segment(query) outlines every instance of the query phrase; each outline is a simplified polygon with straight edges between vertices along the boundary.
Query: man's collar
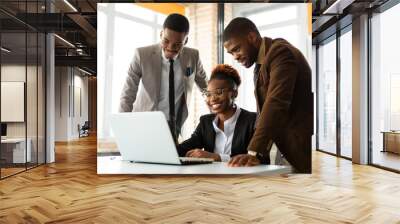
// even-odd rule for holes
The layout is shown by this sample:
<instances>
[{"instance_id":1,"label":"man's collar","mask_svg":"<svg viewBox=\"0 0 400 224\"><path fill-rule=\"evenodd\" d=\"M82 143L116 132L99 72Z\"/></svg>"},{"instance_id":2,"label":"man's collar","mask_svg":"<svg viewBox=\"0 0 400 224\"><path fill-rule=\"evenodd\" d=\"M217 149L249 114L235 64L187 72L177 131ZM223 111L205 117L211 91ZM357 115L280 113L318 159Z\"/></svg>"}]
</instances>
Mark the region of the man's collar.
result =
<instances>
[{"instance_id":1,"label":"man's collar","mask_svg":"<svg viewBox=\"0 0 400 224\"><path fill-rule=\"evenodd\" d=\"M264 63L265 53L265 40L263 37L262 39L259 50L257 59L256 63L258 64L262 64Z\"/></svg>"}]
</instances>

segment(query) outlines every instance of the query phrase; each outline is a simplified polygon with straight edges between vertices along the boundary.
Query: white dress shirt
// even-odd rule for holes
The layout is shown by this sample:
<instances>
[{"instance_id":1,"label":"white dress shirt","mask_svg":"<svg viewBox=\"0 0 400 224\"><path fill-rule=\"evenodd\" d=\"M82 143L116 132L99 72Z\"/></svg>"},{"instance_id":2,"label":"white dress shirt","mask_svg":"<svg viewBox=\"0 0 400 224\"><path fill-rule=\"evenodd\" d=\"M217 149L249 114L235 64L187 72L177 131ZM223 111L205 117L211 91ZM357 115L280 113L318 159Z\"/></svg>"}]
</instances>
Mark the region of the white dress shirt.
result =
<instances>
[{"instance_id":1,"label":"white dress shirt","mask_svg":"<svg viewBox=\"0 0 400 224\"><path fill-rule=\"evenodd\" d=\"M162 111L165 115L168 121L170 119L169 116L169 74L170 64L169 59L166 58L163 49L162 51L161 79L160 92L160 96L158 104L158 110ZM179 59L178 60L179 54L173 58L174 62L173 64L174 74L175 99L175 118L180 107L179 106L181 102L184 91L184 82L182 70L181 65Z\"/></svg>"},{"instance_id":2,"label":"white dress shirt","mask_svg":"<svg viewBox=\"0 0 400 224\"><path fill-rule=\"evenodd\" d=\"M233 116L228 119L229 120L224 121L224 131L220 130L218 126L218 117L216 116L213 122L213 126L216 133L215 140L215 144L214 153L216 153L220 155L221 159L222 162L226 162L230 160L231 151L234 132L237 120L240 114L241 110L239 107L236 107L236 110Z\"/></svg>"}]
</instances>

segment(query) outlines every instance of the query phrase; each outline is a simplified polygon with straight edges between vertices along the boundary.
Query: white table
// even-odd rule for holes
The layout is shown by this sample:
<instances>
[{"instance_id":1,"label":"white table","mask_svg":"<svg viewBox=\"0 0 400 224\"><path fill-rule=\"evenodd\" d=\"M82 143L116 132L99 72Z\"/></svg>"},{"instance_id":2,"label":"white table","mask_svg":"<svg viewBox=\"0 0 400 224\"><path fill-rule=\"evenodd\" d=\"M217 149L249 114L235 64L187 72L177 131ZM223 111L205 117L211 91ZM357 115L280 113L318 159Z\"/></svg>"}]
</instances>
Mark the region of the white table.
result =
<instances>
[{"instance_id":1,"label":"white table","mask_svg":"<svg viewBox=\"0 0 400 224\"><path fill-rule=\"evenodd\" d=\"M26 158L27 159L26 163L31 161L31 146L32 142L30 138L26 139L27 144L26 155L25 152L25 138L7 138L5 139L1 139L1 144L5 146L9 146L7 145L13 146L12 151L12 156L13 158L12 163L25 163Z\"/></svg>"},{"instance_id":2,"label":"white table","mask_svg":"<svg viewBox=\"0 0 400 224\"><path fill-rule=\"evenodd\" d=\"M262 165L251 167L228 167L226 162L215 162L210 164L192 165L170 165L158 164L138 163L134 163L127 161L122 161L120 156L97 156L97 174L155 174L168 175L172 174L195 175L263 175L271 175L291 173L291 168L287 166L267 165Z\"/></svg>"}]
</instances>

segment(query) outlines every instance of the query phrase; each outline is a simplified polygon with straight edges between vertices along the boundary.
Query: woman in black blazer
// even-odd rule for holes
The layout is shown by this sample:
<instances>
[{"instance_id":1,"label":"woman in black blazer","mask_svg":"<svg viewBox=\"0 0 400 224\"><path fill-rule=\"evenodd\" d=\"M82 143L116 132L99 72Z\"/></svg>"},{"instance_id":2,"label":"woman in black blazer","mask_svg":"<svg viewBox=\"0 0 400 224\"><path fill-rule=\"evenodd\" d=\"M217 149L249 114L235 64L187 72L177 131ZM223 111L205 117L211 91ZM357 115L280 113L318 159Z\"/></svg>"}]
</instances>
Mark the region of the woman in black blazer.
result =
<instances>
[{"instance_id":1,"label":"woman in black blazer","mask_svg":"<svg viewBox=\"0 0 400 224\"><path fill-rule=\"evenodd\" d=\"M177 146L179 155L190 157L212 158L216 161L227 161L232 157L239 154L247 154L247 147L253 134L256 120L256 113L247 111L238 107L233 103L238 94L238 87L241 82L240 77L235 69L228 65L220 64L213 69L207 88L203 93L206 103L212 114L205 115L200 118L200 122L191 137Z\"/></svg>"}]
</instances>

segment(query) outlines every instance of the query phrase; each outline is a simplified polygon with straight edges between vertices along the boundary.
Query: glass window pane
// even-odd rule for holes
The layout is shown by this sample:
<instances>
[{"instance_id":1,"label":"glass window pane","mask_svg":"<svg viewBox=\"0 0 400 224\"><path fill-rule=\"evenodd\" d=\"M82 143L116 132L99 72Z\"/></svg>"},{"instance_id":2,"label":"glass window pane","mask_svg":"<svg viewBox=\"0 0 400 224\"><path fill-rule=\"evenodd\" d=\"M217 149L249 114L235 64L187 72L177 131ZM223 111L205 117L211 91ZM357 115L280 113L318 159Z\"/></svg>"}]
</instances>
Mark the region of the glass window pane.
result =
<instances>
[{"instance_id":1,"label":"glass window pane","mask_svg":"<svg viewBox=\"0 0 400 224\"><path fill-rule=\"evenodd\" d=\"M167 16L168 15L162 14L157 14L157 24L161 26L161 28L163 24Z\"/></svg>"},{"instance_id":2,"label":"glass window pane","mask_svg":"<svg viewBox=\"0 0 400 224\"><path fill-rule=\"evenodd\" d=\"M0 43L2 48L1 53L1 98L2 130L0 168L1 166L1 178L23 171L45 161L45 78L44 74L45 56L45 35L40 33L33 29L25 26L18 22L14 19L0 13L0 17L8 21L1 31L1 38ZM24 2L22 1L3 3L20 14L26 13L37 13L45 11L45 0L39 1L32 1Z\"/></svg>"},{"instance_id":3,"label":"glass window pane","mask_svg":"<svg viewBox=\"0 0 400 224\"><path fill-rule=\"evenodd\" d=\"M26 135L25 104L26 78L26 35L24 31L19 33L1 33L1 47L8 49L7 51L1 50L1 99L1 122L6 130L2 135L1 146L1 172L2 178L25 170L26 157L30 161L30 156L29 143L28 146L28 154L27 152Z\"/></svg>"},{"instance_id":4,"label":"glass window pane","mask_svg":"<svg viewBox=\"0 0 400 224\"><path fill-rule=\"evenodd\" d=\"M322 150L336 154L336 41L334 40L324 45L320 45L319 50L318 48L319 54L318 63L319 67L318 72L318 148Z\"/></svg>"},{"instance_id":5,"label":"glass window pane","mask_svg":"<svg viewBox=\"0 0 400 224\"><path fill-rule=\"evenodd\" d=\"M27 60L27 76L26 87L27 95L26 93L27 113L27 148L29 152L30 150L27 166L29 168L37 165L37 128L37 118L38 114L37 111L38 107L37 92L38 94L37 81L38 69L37 65L38 61L38 48L37 50L38 42L38 36L36 32L28 32L27 35L27 47L28 51Z\"/></svg>"},{"instance_id":6,"label":"glass window pane","mask_svg":"<svg viewBox=\"0 0 400 224\"><path fill-rule=\"evenodd\" d=\"M137 47L146 46L154 43L154 28L150 26L130 20L122 18L117 17L115 22L114 45L114 55L115 55L113 70L113 81L112 104L112 113L117 113L120 101L119 100L122 88L124 84L128 68L133 56L133 53ZM136 35L138 30L140 30L140 35ZM126 27L131 27L131 29L126 29Z\"/></svg>"},{"instance_id":7,"label":"glass window pane","mask_svg":"<svg viewBox=\"0 0 400 224\"><path fill-rule=\"evenodd\" d=\"M309 40L307 35L302 30L303 27L307 27L306 20L300 19L307 16L307 11L303 4L296 4L288 6L284 4L275 3L273 4L265 4L253 3L251 4L238 4L233 6L233 13L234 17L245 16L254 22L259 30L261 36L273 38L283 38L299 49L306 56L309 50L305 49L309 46L303 45ZM237 99L237 104L241 107L251 111L256 111L256 101L254 95L253 66L247 69L236 62L231 55L224 50L224 59L225 63L232 64L238 71L242 79L242 83L239 88L239 93ZM280 16L281 13L287 13L285 17ZM269 8L264 6L269 5ZM297 21L299 22L293 22L293 20ZM285 21L290 21L286 23Z\"/></svg>"},{"instance_id":8,"label":"glass window pane","mask_svg":"<svg viewBox=\"0 0 400 224\"><path fill-rule=\"evenodd\" d=\"M38 80L37 78L38 84L38 147L38 164L42 164L45 163L45 152L46 154L45 147L45 109L46 111L45 104L45 85L46 80L45 77L45 62L46 58L45 45L45 36L43 33L39 33L38 40Z\"/></svg>"},{"instance_id":9,"label":"glass window pane","mask_svg":"<svg viewBox=\"0 0 400 224\"><path fill-rule=\"evenodd\" d=\"M289 7L285 7L273 9L268 9L268 8L264 11L250 15L247 17L251 20L259 27L260 26L279 23L282 22L289 20L293 20L297 18L297 7L295 6L287 6ZM286 16L281 16L284 15Z\"/></svg>"},{"instance_id":10,"label":"glass window pane","mask_svg":"<svg viewBox=\"0 0 400 224\"><path fill-rule=\"evenodd\" d=\"M299 32L298 25L294 24L292 25L282 26L277 28L262 30L260 30L261 37L262 36L266 36L274 39L277 38L281 38L285 39L293 45L297 47L299 47L299 41L298 41L300 33L299 35Z\"/></svg>"},{"instance_id":11,"label":"glass window pane","mask_svg":"<svg viewBox=\"0 0 400 224\"><path fill-rule=\"evenodd\" d=\"M123 14L137 18L138 20L142 20L153 21L154 19L154 13L150 10L135 4L131 3L121 3L117 4L113 4L115 7L117 13L124 13L121 15L117 15L121 17L125 16Z\"/></svg>"},{"instance_id":12,"label":"glass window pane","mask_svg":"<svg viewBox=\"0 0 400 224\"><path fill-rule=\"evenodd\" d=\"M352 35L351 30L340 37L340 95L340 109L341 131L341 155L351 158L352 156Z\"/></svg>"},{"instance_id":13,"label":"glass window pane","mask_svg":"<svg viewBox=\"0 0 400 224\"><path fill-rule=\"evenodd\" d=\"M128 69L136 48L158 43L161 24L156 23L166 16L134 4L126 4L98 3L98 24L97 28L98 34L98 67L97 85L99 92L99 96L97 102L98 129L97 136L99 140L107 140L112 137L110 125L108 117L112 113L118 112L120 94L126 78ZM142 86L139 85L139 91Z\"/></svg>"},{"instance_id":14,"label":"glass window pane","mask_svg":"<svg viewBox=\"0 0 400 224\"><path fill-rule=\"evenodd\" d=\"M400 170L400 155L392 152L400 153L400 120L399 101L400 89L399 85L400 73L400 64L398 61L398 52L400 52L400 46L398 42L400 34L394 27L398 27L398 21L400 21L400 4L397 5L382 13L374 15L371 20L372 30L372 54L371 56L372 60L371 95L372 137L372 163L398 170ZM390 132L385 134L382 132Z\"/></svg>"}]
</instances>

